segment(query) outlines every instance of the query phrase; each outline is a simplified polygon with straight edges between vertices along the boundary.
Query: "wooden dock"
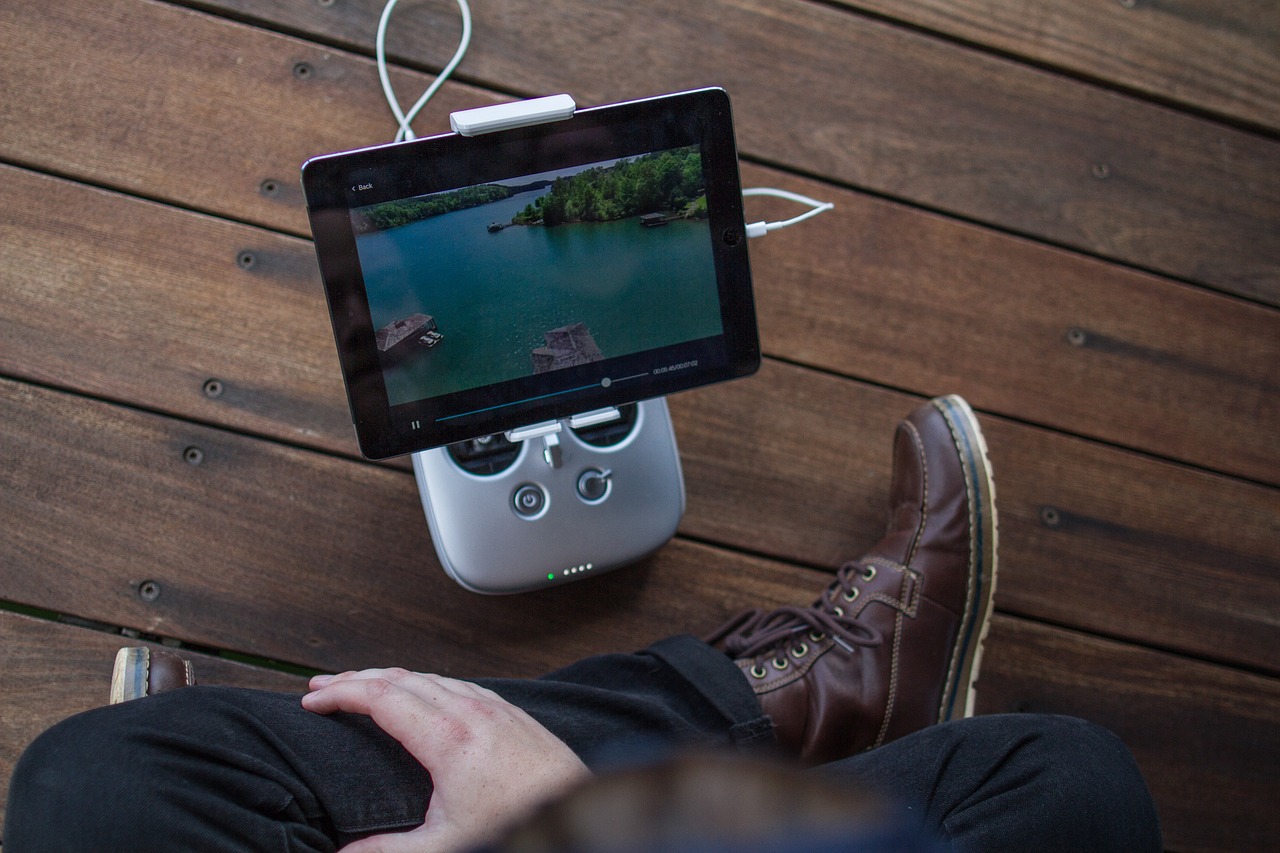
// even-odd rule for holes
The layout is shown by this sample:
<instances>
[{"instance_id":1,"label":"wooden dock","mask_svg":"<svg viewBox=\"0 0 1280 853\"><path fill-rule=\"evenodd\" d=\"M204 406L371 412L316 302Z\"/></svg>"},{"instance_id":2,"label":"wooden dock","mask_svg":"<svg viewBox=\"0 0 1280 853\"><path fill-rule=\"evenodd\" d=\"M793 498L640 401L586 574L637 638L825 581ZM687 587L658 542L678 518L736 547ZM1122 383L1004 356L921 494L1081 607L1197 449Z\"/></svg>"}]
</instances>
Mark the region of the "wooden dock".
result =
<instances>
[{"instance_id":1,"label":"wooden dock","mask_svg":"<svg viewBox=\"0 0 1280 853\"><path fill-rule=\"evenodd\" d=\"M366 464L357 454L302 202L297 169L308 156L390 140L395 130L371 59L381 0L6 0L0 8L0 786L26 743L61 717L105 702L113 652L136 638L188 647L204 680L300 690L304 671L395 664L457 676L534 675L590 652L637 648L672 631L704 632L741 606L809 603L833 567L880 536L894 423L927 396L960 392L978 411L994 456L1002 531L997 611L980 684L979 712L1060 711L1109 725L1133 749L1156 795L1170 851L1270 851L1280 833L1280 116L1280 8L1274 2L981 0L476 0L472 51L417 124L420 133L445 131L449 111L562 91L589 105L719 84L733 97L745 186L775 186L835 202L835 210L751 244L765 363L757 377L672 398L689 506L678 537L645 564L534 595L488 598L462 591L438 567L407 464ZM421 0L398 8L388 41L402 102L410 104L452 53L460 28L453 2ZM748 220L791 216L792 204L751 198Z\"/></svg>"}]
</instances>

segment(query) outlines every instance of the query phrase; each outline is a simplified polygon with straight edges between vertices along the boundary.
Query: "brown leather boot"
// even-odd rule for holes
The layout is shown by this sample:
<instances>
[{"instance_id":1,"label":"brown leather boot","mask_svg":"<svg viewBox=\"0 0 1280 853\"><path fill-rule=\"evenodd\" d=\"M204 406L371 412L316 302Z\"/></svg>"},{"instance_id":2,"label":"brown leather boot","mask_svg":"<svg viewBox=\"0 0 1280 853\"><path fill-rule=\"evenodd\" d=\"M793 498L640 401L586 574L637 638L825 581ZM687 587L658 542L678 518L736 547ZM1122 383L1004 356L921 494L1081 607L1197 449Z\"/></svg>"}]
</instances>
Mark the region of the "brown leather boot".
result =
<instances>
[{"instance_id":1,"label":"brown leather boot","mask_svg":"<svg viewBox=\"0 0 1280 853\"><path fill-rule=\"evenodd\" d=\"M835 579L809 608L786 607L772 612L746 610L707 638L733 656L774 722L779 743L811 764L835 760L882 744L935 723L972 714L976 682L995 586L997 525L992 474L984 440L972 410L960 396L933 399L900 423L895 435L889 523L885 537L864 556L839 568Z\"/></svg>"},{"instance_id":2,"label":"brown leather boot","mask_svg":"<svg viewBox=\"0 0 1280 853\"><path fill-rule=\"evenodd\" d=\"M114 704L175 689L194 685L196 681L190 661L171 651L146 647L125 647L118 650L113 669L109 703Z\"/></svg>"}]
</instances>

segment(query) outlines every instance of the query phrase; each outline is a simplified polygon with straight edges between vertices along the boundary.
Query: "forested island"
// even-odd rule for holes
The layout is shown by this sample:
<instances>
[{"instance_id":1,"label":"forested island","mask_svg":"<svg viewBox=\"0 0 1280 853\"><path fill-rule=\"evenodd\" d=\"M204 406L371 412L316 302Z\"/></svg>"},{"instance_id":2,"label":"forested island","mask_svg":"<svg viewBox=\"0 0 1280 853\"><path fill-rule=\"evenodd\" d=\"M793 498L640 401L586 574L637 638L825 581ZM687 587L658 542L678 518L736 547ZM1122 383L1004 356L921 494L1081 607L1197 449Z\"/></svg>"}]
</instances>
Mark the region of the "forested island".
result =
<instances>
[{"instance_id":1,"label":"forested island","mask_svg":"<svg viewBox=\"0 0 1280 853\"><path fill-rule=\"evenodd\" d=\"M539 181L533 183L512 187L496 184L477 185L415 198L392 201L369 206L356 211L355 220L358 234L376 230L386 230L419 221L430 217L500 201L517 194L551 186L551 181Z\"/></svg>"},{"instance_id":2,"label":"forested island","mask_svg":"<svg viewBox=\"0 0 1280 853\"><path fill-rule=\"evenodd\" d=\"M550 226L576 222L607 222L644 214L665 211L681 212L693 206L695 211L705 211L705 190L699 151L695 145L618 161L608 167L595 167L554 181L549 192L539 197L513 218L513 224Z\"/></svg>"}]
</instances>

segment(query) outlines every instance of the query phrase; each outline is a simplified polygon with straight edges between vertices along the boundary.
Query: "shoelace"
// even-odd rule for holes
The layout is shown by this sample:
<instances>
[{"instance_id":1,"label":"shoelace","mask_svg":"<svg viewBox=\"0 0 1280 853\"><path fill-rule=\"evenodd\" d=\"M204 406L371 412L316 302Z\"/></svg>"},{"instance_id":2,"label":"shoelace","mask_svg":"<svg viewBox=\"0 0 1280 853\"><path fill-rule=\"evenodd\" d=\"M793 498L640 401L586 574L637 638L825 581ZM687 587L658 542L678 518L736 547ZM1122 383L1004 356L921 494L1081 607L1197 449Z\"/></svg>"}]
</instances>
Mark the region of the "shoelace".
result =
<instances>
[{"instance_id":1,"label":"shoelace","mask_svg":"<svg viewBox=\"0 0 1280 853\"><path fill-rule=\"evenodd\" d=\"M785 606L769 611L758 608L743 611L707 638L706 643L713 645L723 642L725 651L735 658L755 657L789 643L801 632L809 631L811 640L817 642L829 635L836 643L849 652L853 652L855 646L873 646L883 642L881 632L846 615L841 602L852 602L861 594L854 580L871 580L877 569L857 562L849 562L839 568L835 579L809 608Z\"/></svg>"}]
</instances>

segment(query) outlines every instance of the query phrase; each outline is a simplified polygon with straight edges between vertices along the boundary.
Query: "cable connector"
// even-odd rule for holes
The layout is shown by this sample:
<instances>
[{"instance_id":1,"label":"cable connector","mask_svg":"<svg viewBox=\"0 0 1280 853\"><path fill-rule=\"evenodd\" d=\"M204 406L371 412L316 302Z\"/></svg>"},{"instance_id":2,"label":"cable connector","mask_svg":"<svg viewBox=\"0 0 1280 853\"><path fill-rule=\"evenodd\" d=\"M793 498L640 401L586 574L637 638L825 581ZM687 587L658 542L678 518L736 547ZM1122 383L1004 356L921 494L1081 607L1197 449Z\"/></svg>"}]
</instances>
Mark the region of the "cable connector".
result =
<instances>
[{"instance_id":1,"label":"cable connector","mask_svg":"<svg viewBox=\"0 0 1280 853\"><path fill-rule=\"evenodd\" d=\"M833 203L820 201L792 192L771 188L749 188L742 191L743 197L758 196L771 196L809 205L811 209L793 218L776 222L761 221L747 225L745 230L748 238L760 237L771 231L791 226L835 207Z\"/></svg>"}]
</instances>

